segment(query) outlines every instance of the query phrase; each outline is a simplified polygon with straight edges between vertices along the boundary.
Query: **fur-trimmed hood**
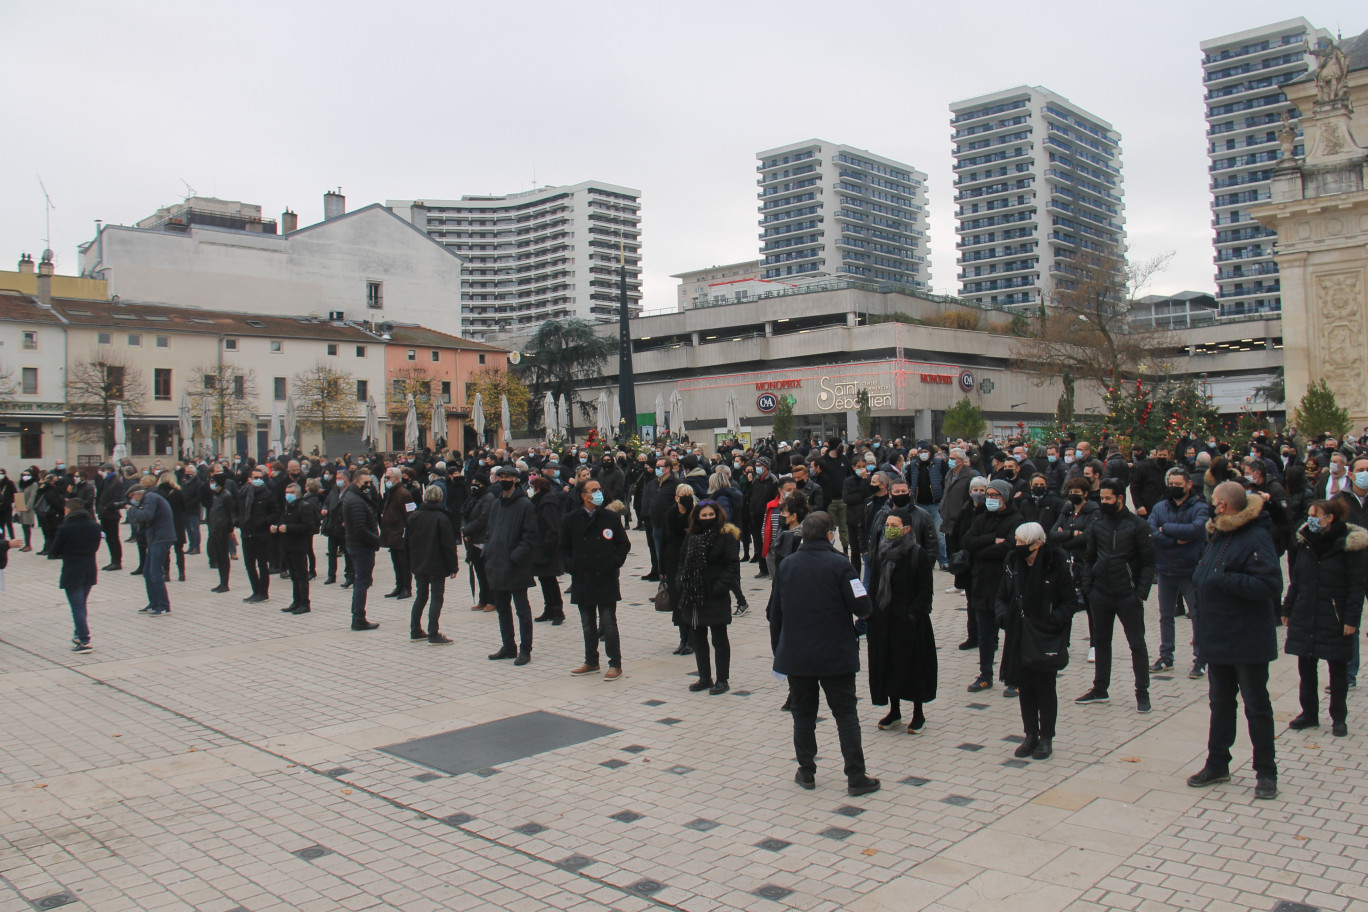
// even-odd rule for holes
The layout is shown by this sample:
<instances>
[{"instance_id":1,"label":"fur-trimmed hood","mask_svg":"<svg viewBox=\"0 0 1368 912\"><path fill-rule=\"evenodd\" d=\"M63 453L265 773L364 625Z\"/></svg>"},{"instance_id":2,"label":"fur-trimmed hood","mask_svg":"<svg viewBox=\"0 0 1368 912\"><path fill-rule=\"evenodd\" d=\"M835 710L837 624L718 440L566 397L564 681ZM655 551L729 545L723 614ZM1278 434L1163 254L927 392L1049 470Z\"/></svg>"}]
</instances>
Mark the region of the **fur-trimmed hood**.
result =
<instances>
[{"instance_id":1,"label":"fur-trimmed hood","mask_svg":"<svg viewBox=\"0 0 1368 912\"><path fill-rule=\"evenodd\" d=\"M738 527L730 523L725 523L720 529L719 534L728 535L739 541L741 536L741 533Z\"/></svg>"},{"instance_id":2,"label":"fur-trimmed hood","mask_svg":"<svg viewBox=\"0 0 1368 912\"><path fill-rule=\"evenodd\" d=\"M1340 545L1344 551L1349 552L1363 551L1368 548L1368 530L1358 525L1344 522L1345 533L1340 539ZM1311 542L1307 527L1304 523L1297 532L1298 538L1303 545L1309 546Z\"/></svg>"},{"instance_id":3,"label":"fur-trimmed hood","mask_svg":"<svg viewBox=\"0 0 1368 912\"><path fill-rule=\"evenodd\" d=\"M604 509L612 511L619 514L625 512L626 506L619 500L615 500L604 505Z\"/></svg>"},{"instance_id":4,"label":"fur-trimmed hood","mask_svg":"<svg viewBox=\"0 0 1368 912\"><path fill-rule=\"evenodd\" d=\"M1233 514L1225 514L1211 518L1207 524L1208 535L1214 535L1219 532L1232 533L1256 521L1263 510L1265 500L1257 494L1249 494L1247 505L1241 512Z\"/></svg>"}]
</instances>

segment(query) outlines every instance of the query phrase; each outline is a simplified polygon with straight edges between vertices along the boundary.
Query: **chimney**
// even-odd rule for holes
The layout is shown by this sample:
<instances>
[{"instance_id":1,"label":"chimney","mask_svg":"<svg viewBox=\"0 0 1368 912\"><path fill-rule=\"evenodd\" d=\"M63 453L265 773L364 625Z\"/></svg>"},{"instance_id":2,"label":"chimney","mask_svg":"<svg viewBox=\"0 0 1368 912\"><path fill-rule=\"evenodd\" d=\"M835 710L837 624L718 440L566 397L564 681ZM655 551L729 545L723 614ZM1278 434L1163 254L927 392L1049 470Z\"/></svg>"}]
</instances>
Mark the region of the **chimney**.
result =
<instances>
[{"instance_id":1,"label":"chimney","mask_svg":"<svg viewBox=\"0 0 1368 912\"><path fill-rule=\"evenodd\" d=\"M324 220L330 220L345 214L345 197L341 194L340 187L335 191L329 191L324 194Z\"/></svg>"},{"instance_id":2,"label":"chimney","mask_svg":"<svg viewBox=\"0 0 1368 912\"><path fill-rule=\"evenodd\" d=\"M31 255L24 253L18 263L18 270L20 274L34 274L35 270L35 264Z\"/></svg>"},{"instance_id":3,"label":"chimney","mask_svg":"<svg viewBox=\"0 0 1368 912\"><path fill-rule=\"evenodd\" d=\"M298 226L298 216L287 207L281 216L281 230L282 234L288 234L296 230Z\"/></svg>"},{"instance_id":4,"label":"chimney","mask_svg":"<svg viewBox=\"0 0 1368 912\"><path fill-rule=\"evenodd\" d=\"M37 296L42 305L50 307L52 302L51 281L54 269L52 251L48 249L43 252L37 271Z\"/></svg>"},{"instance_id":5,"label":"chimney","mask_svg":"<svg viewBox=\"0 0 1368 912\"><path fill-rule=\"evenodd\" d=\"M428 208L425 202L421 201L416 201L411 206L411 223L423 232L427 232L428 228Z\"/></svg>"}]
</instances>

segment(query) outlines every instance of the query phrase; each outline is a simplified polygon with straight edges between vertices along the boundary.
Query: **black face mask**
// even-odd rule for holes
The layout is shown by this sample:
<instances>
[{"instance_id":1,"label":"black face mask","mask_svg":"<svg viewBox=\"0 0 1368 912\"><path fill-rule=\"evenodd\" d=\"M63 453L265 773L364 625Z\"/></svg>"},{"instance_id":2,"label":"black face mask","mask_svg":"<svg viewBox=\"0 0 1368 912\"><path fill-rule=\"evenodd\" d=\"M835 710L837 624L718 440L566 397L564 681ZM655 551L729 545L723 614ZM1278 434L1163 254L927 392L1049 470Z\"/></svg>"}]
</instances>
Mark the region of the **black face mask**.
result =
<instances>
[{"instance_id":1,"label":"black face mask","mask_svg":"<svg viewBox=\"0 0 1368 912\"><path fill-rule=\"evenodd\" d=\"M501 488L505 491L510 491L515 486L516 482L514 479L501 479L499 482Z\"/></svg>"},{"instance_id":2,"label":"black face mask","mask_svg":"<svg viewBox=\"0 0 1368 912\"><path fill-rule=\"evenodd\" d=\"M1109 503L1101 503L1100 505L1102 513L1109 515L1114 515L1120 512L1121 506L1120 501Z\"/></svg>"},{"instance_id":3,"label":"black face mask","mask_svg":"<svg viewBox=\"0 0 1368 912\"><path fill-rule=\"evenodd\" d=\"M1030 554L1032 550L1032 544L1022 544L1018 543L1014 547L1015 552L1024 558Z\"/></svg>"},{"instance_id":4,"label":"black face mask","mask_svg":"<svg viewBox=\"0 0 1368 912\"><path fill-rule=\"evenodd\" d=\"M1075 505L1080 505L1084 502L1085 498L1083 494L1076 492L1074 492L1067 495L1069 501Z\"/></svg>"},{"instance_id":5,"label":"black face mask","mask_svg":"<svg viewBox=\"0 0 1368 912\"><path fill-rule=\"evenodd\" d=\"M1170 487L1168 490L1168 497L1175 503L1181 502L1186 497L1187 493L1186 488L1176 487Z\"/></svg>"},{"instance_id":6,"label":"black face mask","mask_svg":"<svg viewBox=\"0 0 1368 912\"><path fill-rule=\"evenodd\" d=\"M1032 496L1038 499L1042 498L1047 492L1047 488L1043 487L1037 487L1032 489Z\"/></svg>"},{"instance_id":7,"label":"black face mask","mask_svg":"<svg viewBox=\"0 0 1368 912\"><path fill-rule=\"evenodd\" d=\"M910 503L911 499L910 494L902 494L900 495L894 495L890 498L894 504L899 507L903 507Z\"/></svg>"}]
</instances>

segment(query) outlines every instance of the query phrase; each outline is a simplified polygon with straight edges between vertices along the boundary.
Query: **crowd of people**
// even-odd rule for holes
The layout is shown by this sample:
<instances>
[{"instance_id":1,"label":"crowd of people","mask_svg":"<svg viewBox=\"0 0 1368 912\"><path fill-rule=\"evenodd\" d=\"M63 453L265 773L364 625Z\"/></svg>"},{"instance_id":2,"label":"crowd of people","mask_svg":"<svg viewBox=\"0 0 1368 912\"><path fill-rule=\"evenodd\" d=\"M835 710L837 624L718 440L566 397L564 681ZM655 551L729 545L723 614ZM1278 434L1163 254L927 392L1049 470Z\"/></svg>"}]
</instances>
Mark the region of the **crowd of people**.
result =
<instances>
[{"instance_id":1,"label":"crowd of people","mask_svg":"<svg viewBox=\"0 0 1368 912\"><path fill-rule=\"evenodd\" d=\"M766 606L776 673L788 681L800 786L813 785L818 692L824 692L838 728L852 795L879 788L865 772L855 705L860 636L865 638L870 701L887 709L879 729L902 730L902 703L912 704L906 732L922 732L941 677L930 617L935 586L965 599L966 633L959 649L978 653L970 694L994 689L1019 701L1024 732L1017 757L1051 757L1058 719L1057 676L1069 659L1074 615L1085 614L1093 682L1075 704L1110 702L1113 640L1118 622L1130 653L1136 712L1150 713L1151 676L1172 672L1179 655L1178 618L1192 622L1190 679L1208 678L1212 713L1208 759L1188 783L1200 787L1229 779L1238 697L1249 723L1259 798L1278 794L1267 668L1278 655L1278 627L1285 627L1284 650L1298 658L1301 709L1294 730L1320 725L1319 662L1328 663L1329 716L1334 736L1347 735L1347 692L1356 686L1368 540L1368 440L1304 439L1289 429L1232 444L1210 436L1124 451L1115 441L988 439L936 445L899 439L726 442L714 452L682 439L648 447L481 449L379 456L225 458L24 469L17 484L0 471L0 557L33 550L63 563L59 581L71 605L76 653L93 650L86 605L104 547L107 573L124 569L124 543L135 544L150 618L172 613L167 579L186 580L186 557L205 554L221 595L232 591L235 562L245 570L249 605L270 601L274 575L290 582L289 614L307 614L322 557L323 584L350 590L352 631L376 630L366 611L381 547L389 552L394 587L383 597L411 602L410 638L437 646L453 643L439 628L449 582L467 563L474 611L496 613L501 643L489 660L530 663L536 623L563 624L566 594L580 612L585 658L571 673L620 680L624 655L617 611L631 530L643 533L657 605L679 630L677 655L693 655L698 677L689 691L726 694L732 670L728 625L751 610L740 585L743 564L771 583ZM1143 606L1157 586L1160 633L1152 662ZM541 613L533 617L532 591L540 590Z\"/></svg>"}]
</instances>

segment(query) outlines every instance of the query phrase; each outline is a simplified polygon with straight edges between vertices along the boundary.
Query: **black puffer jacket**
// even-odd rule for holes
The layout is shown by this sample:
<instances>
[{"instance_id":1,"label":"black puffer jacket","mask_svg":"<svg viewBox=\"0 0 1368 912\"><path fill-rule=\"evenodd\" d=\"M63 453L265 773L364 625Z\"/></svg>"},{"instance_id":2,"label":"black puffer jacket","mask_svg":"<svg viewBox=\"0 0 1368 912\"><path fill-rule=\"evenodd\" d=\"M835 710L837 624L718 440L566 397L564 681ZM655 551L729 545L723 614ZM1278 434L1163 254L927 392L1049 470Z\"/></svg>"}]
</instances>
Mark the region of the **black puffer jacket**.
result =
<instances>
[{"instance_id":1,"label":"black puffer jacket","mask_svg":"<svg viewBox=\"0 0 1368 912\"><path fill-rule=\"evenodd\" d=\"M976 610L993 610L1003 571L1005 558L1015 546L1015 531L1024 521L1011 501L1007 501L998 512L976 511L967 531L960 534L960 546L969 552L972 558L971 570L970 607Z\"/></svg>"},{"instance_id":2,"label":"black puffer jacket","mask_svg":"<svg viewBox=\"0 0 1368 912\"><path fill-rule=\"evenodd\" d=\"M559 576L563 571L561 541L562 525L568 514L568 498L554 485L547 490L533 494L530 499L536 512L541 542L540 548L531 568L536 578Z\"/></svg>"},{"instance_id":3,"label":"black puffer jacket","mask_svg":"<svg viewBox=\"0 0 1368 912\"><path fill-rule=\"evenodd\" d=\"M1368 566L1368 531L1357 525L1337 522L1322 534L1310 533L1304 525L1297 534L1298 551L1281 613L1287 620L1286 654L1332 661L1352 660L1355 634L1344 635L1343 627L1360 627L1365 593L1365 571Z\"/></svg>"},{"instance_id":4,"label":"black puffer jacket","mask_svg":"<svg viewBox=\"0 0 1368 912\"><path fill-rule=\"evenodd\" d=\"M489 587L496 590L516 590L529 588L534 584L533 565L540 557L541 538L535 508L523 489L516 486L504 497L499 491L491 508L488 540L482 550Z\"/></svg>"},{"instance_id":5,"label":"black puffer jacket","mask_svg":"<svg viewBox=\"0 0 1368 912\"><path fill-rule=\"evenodd\" d=\"M380 539L377 515L369 501L355 488L349 486L340 499L340 509L345 530L344 536L347 547L359 547L377 551L380 546Z\"/></svg>"},{"instance_id":6,"label":"black puffer jacket","mask_svg":"<svg viewBox=\"0 0 1368 912\"><path fill-rule=\"evenodd\" d=\"M1151 532L1147 522L1124 507L1111 516L1102 511L1082 538L1086 540L1080 571L1082 587L1088 598L1120 598L1135 595L1143 602L1147 598L1155 576L1155 557Z\"/></svg>"},{"instance_id":7,"label":"black puffer jacket","mask_svg":"<svg viewBox=\"0 0 1368 912\"><path fill-rule=\"evenodd\" d=\"M1251 495L1243 512L1218 516L1208 522L1209 543L1192 577L1196 592L1195 652L1205 661L1215 664L1254 664L1274 661L1277 656L1276 627L1282 588L1282 575L1272 535L1272 525L1261 497Z\"/></svg>"},{"instance_id":8,"label":"black puffer jacket","mask_svg":"<svg viewBox=\"0 0 1368 912\"><path fill-rule=\"evenodd\" d=\"M722 626L731 624L731 591L739 586L740 550L739 544L740 532L738 527L727 522L717 533L705 557L705 566L701 583L702 604L691 608L681 607L682 598L675 598L674 623L678 626ZM689 533L680 548L679 566L682 570L687 560L689 541L695 534Z\"/></svg>"}]
</instances>

